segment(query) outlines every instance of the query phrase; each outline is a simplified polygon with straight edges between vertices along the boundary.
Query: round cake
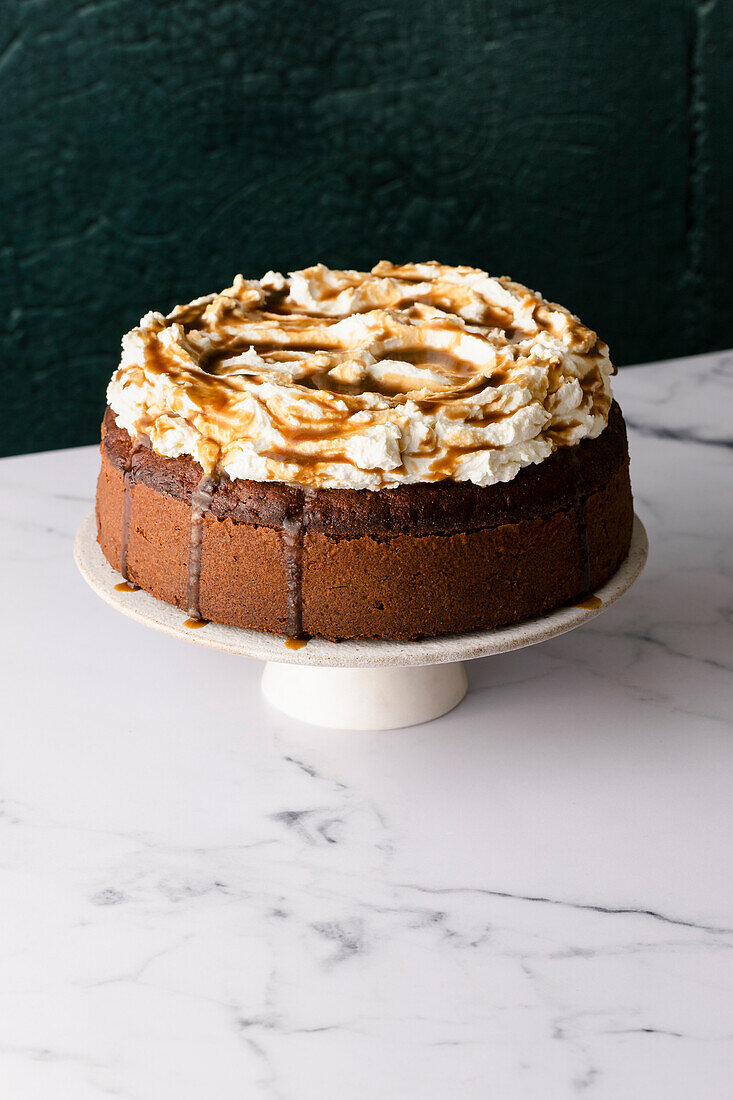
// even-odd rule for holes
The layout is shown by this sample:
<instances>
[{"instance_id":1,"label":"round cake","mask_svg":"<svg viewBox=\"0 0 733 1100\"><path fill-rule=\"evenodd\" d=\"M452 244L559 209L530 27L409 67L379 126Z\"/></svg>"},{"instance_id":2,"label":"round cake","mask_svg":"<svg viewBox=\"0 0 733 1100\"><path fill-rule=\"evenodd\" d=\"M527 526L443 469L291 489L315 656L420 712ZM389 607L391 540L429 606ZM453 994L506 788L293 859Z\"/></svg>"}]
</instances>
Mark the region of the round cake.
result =
<instances>
[{"instance_id":1,"label":"round cake","mask_svg":"<svg viewBox=\"0 0 733 1100\"><path fill-rule=\"evenodd\" d=\"M212 620L290 637L402 639L499 627L581 600L614 574L629 550L633 518L626 426L611 393L608 347L571 313L519 284L472 268L381 262L369 273L316 266L284 276L271 271L258 281L237 277L231 287L174 309L170 314L148 313L123 340L123 357L108 387L97 495L98 539L104 555L127 581L186 611L193 626Z\"/></svg>"}]
</instances>

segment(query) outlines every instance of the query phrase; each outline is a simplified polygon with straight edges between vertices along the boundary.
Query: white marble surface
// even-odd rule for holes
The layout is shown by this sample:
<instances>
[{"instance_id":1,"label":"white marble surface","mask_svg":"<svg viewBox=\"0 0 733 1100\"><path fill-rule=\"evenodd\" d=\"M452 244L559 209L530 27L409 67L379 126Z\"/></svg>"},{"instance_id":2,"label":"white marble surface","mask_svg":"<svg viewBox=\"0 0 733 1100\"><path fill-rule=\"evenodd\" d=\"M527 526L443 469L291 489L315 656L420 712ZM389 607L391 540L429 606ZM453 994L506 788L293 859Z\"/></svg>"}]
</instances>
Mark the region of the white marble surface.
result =
<instances>
[{"instance_id":1,"label":"white marble surface","mask_svg":"<svg viewBox=\"0 0 733 1100\"><path fill-rule=\"evenodd\" d=\"M258 694L258 663L173 640L117 615L86 587L71 561L72 536L92 496L97 457L91 448L0 461L0 548L5 612L0 669L3 691L0 845L0 1091L4 1100L242 1100L453 1100L457 1098L729 1098L733 1092L733 783L731 413L733 354L623 370L615 388L632 427L632 480L652 547L646 571L630 594L589 625L537 647L473 662L470 693L458 710L432 724L383 734L324 731L300 725L267 708Z\"/></svg>"}]
</instances>

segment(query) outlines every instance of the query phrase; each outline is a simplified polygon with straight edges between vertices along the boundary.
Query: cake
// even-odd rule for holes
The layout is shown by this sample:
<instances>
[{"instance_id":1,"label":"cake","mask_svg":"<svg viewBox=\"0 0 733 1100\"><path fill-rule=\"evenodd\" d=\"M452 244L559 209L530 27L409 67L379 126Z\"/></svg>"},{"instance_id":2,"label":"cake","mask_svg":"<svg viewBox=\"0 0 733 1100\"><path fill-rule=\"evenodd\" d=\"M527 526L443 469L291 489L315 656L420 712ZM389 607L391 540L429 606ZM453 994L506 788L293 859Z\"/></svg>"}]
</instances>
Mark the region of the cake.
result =
<instances>
[{"instance_id":1,"label":"cake","mask_svg":"<svg viewBox=\"0 0 733 1100\"><path fill-rule=\"evenodd\" d=\"M258 281L237 277L231 287L176 308L166 316L151 311L123 339L122 359L108 387L97 495L98 540L105 557L127 582L185 610L192 626L211 621L298 637L402 639L499 627L584 599L616 571L629 550L633 515L624 417L611 395L609 348L571 313L517 283L468 267L380 262L369 273L331 270L321 264L285 276L271 271Z\"/></svg>"}]
</instances>

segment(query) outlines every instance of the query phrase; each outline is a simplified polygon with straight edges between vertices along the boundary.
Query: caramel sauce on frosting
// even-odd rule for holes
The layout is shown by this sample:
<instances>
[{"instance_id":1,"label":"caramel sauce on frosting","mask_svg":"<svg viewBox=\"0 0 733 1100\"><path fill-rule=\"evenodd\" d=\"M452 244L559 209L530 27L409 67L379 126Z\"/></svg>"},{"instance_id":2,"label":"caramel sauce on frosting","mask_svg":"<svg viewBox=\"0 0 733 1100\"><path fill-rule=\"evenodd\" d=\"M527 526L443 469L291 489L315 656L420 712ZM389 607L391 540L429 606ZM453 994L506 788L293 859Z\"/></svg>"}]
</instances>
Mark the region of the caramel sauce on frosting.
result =
<instances>
[{"instance_id":1,"label":"caramel sauce on frosting","mask_svg":"<svg viewBox=\"0 0 733 1100\"><path fill-rule=\"evenodd\" d=\"M512 479L521 467L546 459L554 450L599 435L608 421L612 367L605 344L568 311L507 278L494 278L477 269L428 263L396 265L381 261L370 273L331 270L320 264L285 276L270 272L257 282L237 276L231 287L174 309L168 316L150 312L124 339L122 360L109 385L108 400L118 423L135 439L144 433L155 451L165 456L190 455L202 465L204 479L226 474L231 478L288 482L311 488L347 487L373 489L449 478L487 485ZM197 612L197 567L190 577L189 614ZM199 565L195 531L192 560ZM203 499L211 483L199 486Z\"/></svg>"}]
</instances>

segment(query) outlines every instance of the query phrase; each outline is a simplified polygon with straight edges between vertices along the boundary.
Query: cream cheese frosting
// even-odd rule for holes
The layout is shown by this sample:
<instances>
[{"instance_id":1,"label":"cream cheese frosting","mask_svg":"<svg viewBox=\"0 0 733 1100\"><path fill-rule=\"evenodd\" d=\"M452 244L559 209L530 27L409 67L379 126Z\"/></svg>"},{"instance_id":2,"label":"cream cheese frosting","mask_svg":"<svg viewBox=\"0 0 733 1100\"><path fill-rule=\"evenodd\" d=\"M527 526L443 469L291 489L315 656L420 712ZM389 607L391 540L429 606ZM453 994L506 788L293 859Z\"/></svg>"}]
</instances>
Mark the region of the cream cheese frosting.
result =
<instances>
[{"instance_id":1,"label":"cream cheese frosting","mask_svg":"<svg viewBox=\"0 0 733 1100\"><path fill-rule=\"evenodd\" d=\"M383 260L369 272L332 270L321 264L285 275L269 271L260 281L237 277L231 287L175 308L168 316L151 311L123 339L122 359L109 384L107 398L118 425L134 437L147 436L157 454L195 457L207 475L227 474L232 479L288 482L318 488L379 489L406 483L453 479L483 486L511 480L522 467L545 460L555 449L598 436L607 425L613 369L606 345L569 311L505 277L493 278L482 270L428 263L394 265Z\"/></svg>"}]
</instances>

